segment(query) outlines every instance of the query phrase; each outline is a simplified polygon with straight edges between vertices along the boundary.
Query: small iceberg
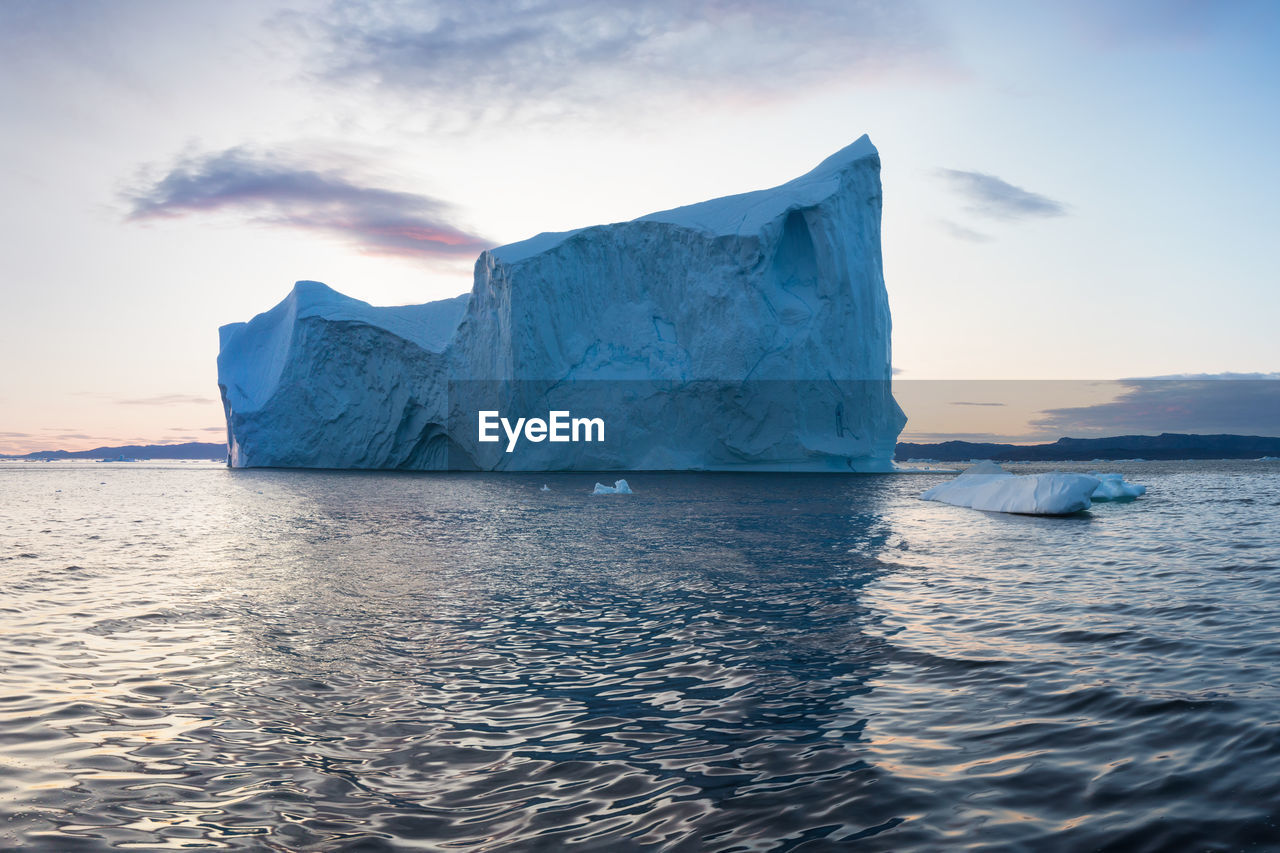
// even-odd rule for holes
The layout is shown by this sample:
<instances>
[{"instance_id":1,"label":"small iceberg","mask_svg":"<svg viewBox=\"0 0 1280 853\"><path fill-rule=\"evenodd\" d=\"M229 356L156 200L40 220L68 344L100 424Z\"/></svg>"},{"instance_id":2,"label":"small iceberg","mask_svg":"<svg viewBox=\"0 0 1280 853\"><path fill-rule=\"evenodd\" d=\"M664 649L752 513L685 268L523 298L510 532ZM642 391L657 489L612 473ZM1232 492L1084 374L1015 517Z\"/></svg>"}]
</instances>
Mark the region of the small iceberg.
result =
<instances>
[{"instance_id":1,"label":"small iceberg","mask_svg":"<svg viewBox=\"0 0 1280 853\"><path fill-rule=\"evenodd\" d=\"M1029 475L1015 475L1007 472L994 462L982 460L955 478L923 493L921 498L979 510L1032 515L1068 515L1091 507L1091 500L1101 481L1094 476L1059 472Z\"/></svg>"},{"instance_id":2,"label":"small iceberg","mask_svg":"<svg viewBox=\"0 0 1280 853\"><path fill-rule=\"evenodd\" d=\"M632 490L625 479L616 480L612 487L597 482L592 493L597 495L604 494L633 494Z\"/></svg>"},{"instance_id":3,"label":"small iceberg","mask_svg":"<svg viewBox=\"0 0 1280 853\"><path fill-rule=\"evenodd\" d=\"M1090 472L1089 476L1099 479L1099 485L1091 497L1093 501L1118 501L1131 500L1145 494L1146 486L1126 482L1120 473L1106 473Z\"/></svg>"},{"instance_id":4,"label":"small iceberg","mask_svg":"<svg viewBox=\"0 0 1280 853\"><path fill-rule=\"evenodd\" d=\"M548 485L544 484L540 487L540 491L545 492L547 492L552 491L551 490Z\"/></svg>"}]
</instances>

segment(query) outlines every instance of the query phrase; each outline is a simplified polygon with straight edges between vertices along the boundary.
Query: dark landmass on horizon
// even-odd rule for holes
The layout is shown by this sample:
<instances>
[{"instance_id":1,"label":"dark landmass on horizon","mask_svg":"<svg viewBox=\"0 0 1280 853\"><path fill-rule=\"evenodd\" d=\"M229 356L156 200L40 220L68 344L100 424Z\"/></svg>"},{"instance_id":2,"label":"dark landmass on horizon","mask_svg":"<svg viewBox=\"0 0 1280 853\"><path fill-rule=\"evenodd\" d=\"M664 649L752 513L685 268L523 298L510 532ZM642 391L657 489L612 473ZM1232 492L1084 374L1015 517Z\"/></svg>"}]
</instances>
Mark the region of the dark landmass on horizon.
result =
<instances>
[{"instance_id":1,"label":"dark landmass on horizon","mask_svg":"<svg viewBox=\"0 0 1280 853\"><path fill-rule=\"evenodd\" d=\"M1136 459L1154 460L1231 459L1255 459L1265 456L1280 456L1280 437L1227 435L1164 434L1158 436L1130 435L1091 439L1061 438L1052 444L1019 445L962 441L948 441L934 444L916 443L897 443L895 460L926 459L950 462L986 459L997 461L1078 461Z\"/></svg>"},{"instance_id":2,"label":"dark landmass on horizon","mask_svg":"<svg viewBox=\"0 0 1280 853\"><path fill-rule=\"evenodd\" d=\"M133 445L101 447L83 451L39 451L18 455L0 455L2 459L25 460L101 459L115 460L121 457L140 460L226 460L228 446L223 442L189 442L178 444L156 445Z\"/></svg>"},{"instance_id":3,"label":"dark landmass on horizon","mask_svg":"<svg viewBox=\"0 0 1280 853\"><path fill-rule=\"evenodd\" d=\"M962 441L947 441L939 443L897 443L896 461L915 459L953 462L983 459L998 461L1078 461L1135 459L1154 460L1227 459L1256 459L1263 456L1280 456L1280 437L1177 434L1164 433L1158 436L1131 435L1092 439L1062 438L1051 444L1019 445ZM134 445L102 447L84 451L39 451L18 455L0 455L0 459L21 460L103 459L170 460L225 460L227 453L226 444L218 442L189 442L169 445Z\"/></svg>"}]
</instances>

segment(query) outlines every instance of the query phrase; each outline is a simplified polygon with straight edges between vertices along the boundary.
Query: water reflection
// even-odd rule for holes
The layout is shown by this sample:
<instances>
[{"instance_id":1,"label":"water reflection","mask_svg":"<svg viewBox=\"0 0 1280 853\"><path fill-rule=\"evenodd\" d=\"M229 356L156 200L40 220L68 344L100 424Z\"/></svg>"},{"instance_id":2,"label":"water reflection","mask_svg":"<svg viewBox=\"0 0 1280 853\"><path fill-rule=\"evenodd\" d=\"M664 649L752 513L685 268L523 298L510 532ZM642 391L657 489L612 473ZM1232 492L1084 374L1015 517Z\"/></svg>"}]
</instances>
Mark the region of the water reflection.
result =
<instances>
[{"instance_id":1,"label":"water reflection","mask_svg":"<svg viewBox=\"0 0 1280 853\"><path fill-rule=\"evenodd\" d=\"M65 720L32 749L70 784L48 788L22 770L20 833L40 843L90 846L277 845L282 849L405 842L528 846L694 844L716 850L755 840L850 836L884 823L883 807L857 794L881 776L866 760L856 699L878 667L879 638L867 636L859 589L886 569L877 556L892 535L883 516L888 478L656 476L633 498L593 498L581 477L387 476L261 471L208 473L196 506L157 499L165 471L131 482L128 506L150 519L135 528L113 528L102 509L100 543L81 561L113 582L86 586L69 611L20 602L35 644L47 647L55 633L77 637L74 660L47 660L39 674L62 685L84 685L76 667L94 670L96 694L25 696L20 707L32 717ZM135 565L125 551L147 536L167 539L165 560ZM145 729L121 717L153 714Z\"/></svg>"}]
</instances>

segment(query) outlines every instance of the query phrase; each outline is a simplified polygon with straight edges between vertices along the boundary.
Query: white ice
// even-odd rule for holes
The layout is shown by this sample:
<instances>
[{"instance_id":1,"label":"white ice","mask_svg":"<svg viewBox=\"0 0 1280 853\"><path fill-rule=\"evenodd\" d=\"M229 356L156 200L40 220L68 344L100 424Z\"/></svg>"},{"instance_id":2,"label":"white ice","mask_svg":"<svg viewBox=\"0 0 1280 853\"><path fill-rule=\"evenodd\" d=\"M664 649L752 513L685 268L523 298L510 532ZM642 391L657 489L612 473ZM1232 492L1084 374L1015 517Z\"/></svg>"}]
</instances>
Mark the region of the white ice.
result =
<instances>
[{"instance_id":1,"label":"white ice","mask_svg":"<svg viewBox=\"0 0 1280 853\"><path fill-rule=\"evenodd\" d=\"M633 494L628 482L624 479L618 479L612 487L597 482L594 487L593 494Z\"/></svg>"},{"instance_id":2,"label":"white ice","mask_svg":"<svg viewBox=\"0 0 1280 853\"><path fill-rule=\"evenodd\" d=\"M1091 498L1101 481L1089 475L1058 472L1029 475L1016 475L1006 472L994 462L984 461L973 466L957 477L923 493L921 498L979 510L1032 515L1065 515L1087 509L1091 506Z\"/></svg>"},{"instance_id":3,"label":"white ice","mask_svg":"<svg viewBox=\"0 0 1280 853\"><path fill-rule=\"evenodd\" d=\"M1125 482L1122 474L1090 472L1090 476L1099 480L1099 485L1091 497L1093 501L1115 501L1130 500L1145 494L1146 486Z\"/></svg>"}]
</instances>

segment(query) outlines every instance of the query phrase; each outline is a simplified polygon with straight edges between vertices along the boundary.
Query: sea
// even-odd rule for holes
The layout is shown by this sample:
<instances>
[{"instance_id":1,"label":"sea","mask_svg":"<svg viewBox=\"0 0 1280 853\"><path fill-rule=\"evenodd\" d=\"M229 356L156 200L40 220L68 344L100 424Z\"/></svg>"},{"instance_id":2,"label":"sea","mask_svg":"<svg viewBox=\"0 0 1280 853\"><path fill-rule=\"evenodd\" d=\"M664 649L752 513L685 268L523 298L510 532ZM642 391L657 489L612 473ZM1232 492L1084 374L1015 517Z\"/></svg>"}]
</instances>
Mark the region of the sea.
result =
<instances>
[{"instance_id":1,"label":"sea","mask_svg":"<svg viewBox=\"0 0 1280 853\"><path fill-rule=\"evenodd\" d=\"M207 462L0 462L0 850L523 851L1171 851L1280 850L1280 462L1134 462L1006 466L1017 472L1114 470L1149 489L1144 497L1057 519L985 513L918 499L948 475L627 474L633 495L591 495L593 485L617 475L510 475L238 470Z\"/></svg>"}]
</instances>

